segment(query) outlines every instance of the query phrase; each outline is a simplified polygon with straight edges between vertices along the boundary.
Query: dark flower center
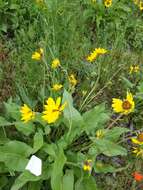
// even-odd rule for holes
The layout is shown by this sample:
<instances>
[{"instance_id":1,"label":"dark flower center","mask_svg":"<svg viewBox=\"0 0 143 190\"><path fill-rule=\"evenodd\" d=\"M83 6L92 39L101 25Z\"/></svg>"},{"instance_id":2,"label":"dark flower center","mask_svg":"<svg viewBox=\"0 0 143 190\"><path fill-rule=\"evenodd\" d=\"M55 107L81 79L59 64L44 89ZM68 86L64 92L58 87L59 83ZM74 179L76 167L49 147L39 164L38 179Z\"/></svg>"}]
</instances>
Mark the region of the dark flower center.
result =
<instances>
[{"instance_id":1,"label":"dark flower center","mask_svg":"<svg viewBox=\"0 0 143 190\"><path fill-rule=\"evenodd\" d=\"M132 106L128 100L124 100L126 101L123 101L122 105L123 109L127 110L131 108L131 106Z\"/></svg>"}]
</instances>

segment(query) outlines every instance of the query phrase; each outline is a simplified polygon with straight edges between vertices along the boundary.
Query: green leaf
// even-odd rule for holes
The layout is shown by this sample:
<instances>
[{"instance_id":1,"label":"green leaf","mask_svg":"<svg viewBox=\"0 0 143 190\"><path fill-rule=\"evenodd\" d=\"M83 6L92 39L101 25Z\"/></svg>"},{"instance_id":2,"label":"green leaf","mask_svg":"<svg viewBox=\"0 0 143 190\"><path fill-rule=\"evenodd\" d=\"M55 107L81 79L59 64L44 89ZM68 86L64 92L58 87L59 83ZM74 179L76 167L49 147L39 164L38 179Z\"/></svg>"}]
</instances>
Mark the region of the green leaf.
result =
<instances>
[{"instance_id":1,"label":"green leaf","mask_svg":"<svg viewBox=\"0 0 143 190\"><path fill-rule=\"evenodd\" d=\"M28 136L32 133L34 132L35 128L33 123L31 122L25 123L21 122L17 122L15 125L16 129L20 132L27 136Z\"/></svg>"},{"instance_id":2,"label":"green leaf","mask_svg":"<svg viewBox=\"0 0 143 190\"><path fill-rule=\"evenodd\" d=\"M9 181L7 177L6 176L2 176L1 178L0 176L0 189L1 189L8 184Z\"/></svg>"},{"instance_id":3,"label":"green leaf","mask_svg":"<svg viewBox=\"0 0 143 190\"><path fill-rule=\"evenodd\" d=\"M33 150L34 148L34 153L38 151L43 145L43 136L42 132L37 132L34 136L34 145Z\"/></svg>"},{"instance_id":4,"label":"green leaf","mask_svg":"<svg viewBox=\"0 0 143 190\"><path fill-rule=\"evenodd\" d=\"M105 154L107 156L113 156L122 155L124 155L122 156L127 155L127 150L121 146L114 143L108 140L104 139L96 139L94 140L95 144L95 148L98 148L100 152L101 153Z\"/></svg>"},{"instance_id":5,"label":"green leaf","mask_svg":"<svg viewBox=\"0 0 143 190\"><path fill-rule=\"evenodd\" d=\"M62 184L63 168L66 161L66 158L62 149L60 148L58 152L57 151L57 156L53 165L53 168L51 176L51 184L52 190L62 190Z\"/></svg>"},{"instance_id":6,"label":"green leaf","mask_svg":"<svg viewBox=\"0 0 143 190\"><path fill-rule=\"evenodd\" d=\"M131 131L129 129L121 127L116 127L112 129L107 131L106 135L105 133L105 138L112 141L117 141L122 134Z\"/></svg>"},{"instance_id":7,"label":"green leaf","mask_svg":"<svg viewBox=\"0 0 143 190\"><path fill-rule=\"evenodd\" d=\"M61 190L68 190L66 189L70 190L73 190L74 188L74 179L73 170L66 170L66 172L64 176L63 177L63 189Z\"/></svg>"},{"instance_id":8,"label":"green leaf","mask_svg":"<svg viewBox=\"0 0 143 190\"><path fill-rule=\"evenodd\" d=\"M86 112L86 113L83 114L83 118L85 123L85 129L88 134L91 133L96 133L94 132L98 129L104 128L104 124L109 120L109 113L107 113L106 109L105 111L105 106L106 105L103 104L99 105L95 107L91 110Z\"/></svg>"},{"instance_id":9,"label":"green leaf","mask_svg":"<svg viewBox=\"0 0 143 190\"><path fill-rule=\"evenodd\" d=\"M5 119L5 118L0 116L0 127L6 126L12 124Z\"/></svg>"},{"instance_id":10,"label":"green leaf","mask_svg":"<svg viewBox=\"0 0 143 190\"><path fill-rule=\"evenodd\" d=\"M89 178L83 178L83 180L79 179L76 183L75 186L75 190L97 190L96 182L94 178L91 176L87 177Z\"/></svg>"},{"instance_id":11,"label":"green leaf","mask_svg":"<svg viewBox=\"0 0 143 190\"><path fill-rule=\"evenodd\" d=\"M5 164L9 169L9 170L18 171L24 171L25 168L28 162L28 159L25 157L31 156L29 155L33 153L33 149L31 147L24 143L19 141L11 141L5 144L5 145L0 147L0 154L1 154L0 158L0 162L4 162Z\"/></svg>"},{"instance_id":12,"label":"green leaf","mask_svg":"<svg viewBox=\"0 0 143 190\"><path fill-rule=\"evenodd\" d=\"M73 100L71 95L65 90L64 89L63 99L63 103L66 102L67 102L67 104L63 112L64 114L65 124L68 124L68 128L70 126L74 127L72 126L76 126L80 127L78 126L83 125L83 119L81 115L73 106Z\"/></svg>"},{"instance_id":13,"label":"green leaf","mask_svg":"<svg viewBox=\"0 0 143 190\"><path fill-rule=\"evenodd\" d=\"M108 164L105 164L100 161L96 162L96 163L94 167L95 172L98 173L112 173L116 171L116 170L117 169L112 166Z\"/></svg>"}]
</instances>

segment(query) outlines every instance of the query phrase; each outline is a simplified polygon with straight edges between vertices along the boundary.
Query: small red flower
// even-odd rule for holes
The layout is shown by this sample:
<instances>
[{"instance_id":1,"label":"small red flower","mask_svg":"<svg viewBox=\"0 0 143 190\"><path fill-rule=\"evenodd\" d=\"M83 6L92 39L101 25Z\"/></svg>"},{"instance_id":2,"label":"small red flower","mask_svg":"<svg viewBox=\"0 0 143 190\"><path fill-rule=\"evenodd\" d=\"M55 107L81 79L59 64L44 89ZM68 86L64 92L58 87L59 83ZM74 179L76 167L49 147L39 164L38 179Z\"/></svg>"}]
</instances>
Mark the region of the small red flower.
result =
<instances>
[{"instance_id":1,"label":"small red flower","mask_svg":"<svg viewBox=\"0 0 143 190\"><path fill-rule=\"evenodd\" d=\"M143 175L142 174L138 172L134 172L133 175L134 179L137 181L142 181L143 179Z\"/></svg>"}]
</instances>

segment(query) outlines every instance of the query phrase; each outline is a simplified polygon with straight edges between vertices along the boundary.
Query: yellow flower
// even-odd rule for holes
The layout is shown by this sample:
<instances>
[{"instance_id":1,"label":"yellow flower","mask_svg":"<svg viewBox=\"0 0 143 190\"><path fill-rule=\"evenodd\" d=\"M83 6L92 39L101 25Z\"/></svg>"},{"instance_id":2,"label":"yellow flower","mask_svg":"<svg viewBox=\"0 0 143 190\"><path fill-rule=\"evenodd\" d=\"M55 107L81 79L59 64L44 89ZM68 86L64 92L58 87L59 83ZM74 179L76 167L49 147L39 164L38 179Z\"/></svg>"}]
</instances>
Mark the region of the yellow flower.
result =
<instances>
[{"instance_id":1,"label":"yellow flower","mask_svg":"<svg viewBox=\"0 0 143 190\"><path fill-rule=\"evenodd\" d=\"M86 160L83 165L83 170L86 171L91 172L92 168L92 160Z\"/></svg>"},{"instance_id":2,"label":"yellow flower","mask_svg":"<svg viewBox=\"0 0 143 190\"><path fill-rule=\"evenodd\" d=\"M54 91L59 91L63 86L64 85L58 84L54 84L52 88Z\"/></svg>"},{"instance_id":3,"label":"yellow flower","mask_svg":"<svg viewBox=\"0 0 143 190\"><path fill-rule=\"evenodd\" d=\"M74 74L71 74L68 78L70 83L72 86L76 86L76 85L78 81L76 79Z\"/></svg>"},{"instance_id":4,"label":"yellow flower","mask_svg":"<svg viewBox=\"0 0 143 190\"><path fill-rule=\"evenodd\" d=\"M25 103L21 108L20 110L22 118L20 119L25 122L25 123L35 118L35 112L33 112Z\"/></svg>"},{"instance_id":5,"label":"yellow flower","mask_svg":"<svg viewBox=\"0 0 143 190\"><path fill-rule=\"evenodd\" d=\"M107 49L106 51L104 48L94 48L96 49L92 52L90 54L86 59L88 60L86 61L92 62L96 59L98 55L99 55L107 53Z\"/></svg>"},{"instance_id":6,"label":"yellow flower","mask_svg":"<svg viewBox=\"0 0 143 190\"><path fill-rule=\"evenodd\" d=\"M143 2L141 1L140 0L139 7L142 12L143 8Z\"/></svg>"},{"instance_id":7,"label":"yellow flower","mask_svg":"<svg viewBox=\"0 0 143 190\"><path fill-rule=\"evenodd\" d=\"M105 131L101 129L102 130L97 130L96 133L96 138L101 139L103 136L104 138L105 132Z\"/></svg>"},{"instance_id":8,"label":"yellow flower","mask_svg":"<svg viewBox=\"0 0 143 190\"><path fill-rule=\"evenodd\" d=\"M110 7L112 4L112 0L104 0L104 4L106 7Z\"/></svg>"},{"instance_id":9,"label":"yellow flower","mask_svg":"<svg viewBox=\"0 0 143 190\"><path fill-rule=\"evenodd\" d=\"M135 155L136 153L136 156L142 156L143 158L143 149L140 147L133 147L134 150L132 151Z\"/></svg>"},{"instance_id":10,"label":"yellow flower","mask_svg":"<svg viewBox=\"0 0 143 190\"><path fill-rule=\"evenodd\" d=\"M128 92L127 91L127 95L125 100L118 99L114 98L112 100L112 107L115 112L124 114L126 115L134 111L135 104L133 98L132 94Z\"/></svg>"},{"instance_id":11,"label":"yellow flower","mask_svg":"<svg viewBox=\"0 0 143 190\"><path fill-rule=\"evenodd\" d=\"M132 74L134 72L135 73L139 72L140 69L138 65L134 65L130 66L130 72L128 73Z\"/></svg>"},{"instance_id":12,"label":"yellow flower","mask_svg":"<svg viewBox=\"0 0 143 190\"><path fill-rule=\"evenodd\" d=\"M137 137L135 137L131 138L131 141L135 144L139 145L143 145L143 133L139 133Z\"/></svg>"},{"instance_id":13,"label":"yellow flower","mask_svg":"<svg viewBox=\"0 0 143 190\"><path fill-rule=\"evenodd\" d=\"M134 4L138 5L139 1L140 0L133 0L134 2Z\"/></svg>"},{"instance_id":14,"label":"yellow flower","mask_svg":"<svg viewBox=\"0 0 143 190\"><path fill-rule=\"evenodd\" d=\"M48 98L46 102L48 104L44 105L45 111L43 111L43 115L42 118L50 124L50 123L54 123L59 117L61 114L61 113L64 109L66 105L66 104L65 102L62 106L61 103L61 97L58 97L56 101L52 100L54 99L50 97L51 98Z\"/></svg>"},{"instance_id":15,"label":"yellow flower","mask_svg":"<svg viewBox=\"0 0 143 190\"><path fill-rule=\"evenodd\" d=\"M55 68L59 67L60 66L60 62L59 59L57 59L57 58L53 60L52 63L51 67L54 69Z\"/></svg>"},{"instance_id":16,"label":"yellow flower","mask_svg":"<svg viewBox=\"0 0 143 190\"><path fill-rule=\"evenodd\" d=\"M41 60L43 55L44 51L41 47L39 50L34 52L32 55L32 59L37 60L37 61Z\"/></svg>"}]
</instances>

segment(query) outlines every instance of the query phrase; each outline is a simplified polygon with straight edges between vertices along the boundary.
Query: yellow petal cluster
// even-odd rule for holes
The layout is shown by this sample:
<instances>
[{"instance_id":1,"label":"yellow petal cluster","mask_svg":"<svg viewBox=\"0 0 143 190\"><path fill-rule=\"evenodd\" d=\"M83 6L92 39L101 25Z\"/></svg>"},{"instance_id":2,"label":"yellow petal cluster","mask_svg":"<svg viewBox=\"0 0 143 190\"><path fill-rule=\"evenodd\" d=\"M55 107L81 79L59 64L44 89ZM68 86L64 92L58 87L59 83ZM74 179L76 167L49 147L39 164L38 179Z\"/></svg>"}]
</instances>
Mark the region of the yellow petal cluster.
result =
<instances>
[{"instance_id":1,"label":"yellow petal cluster","mask_svg":"<svg viewBox=\"0 0 143 190\"><path fill-rule=\"evenodd\" d=\"M139 145L143 145L143 133L140 133L136 136L138 137L135 137L131 138L132 143Z\"/></svg>"},{"instance_id":2,"label":"yellow petal cluster","mask_svg":"<svg viewBox=\"0 0 143 190\"><path fill-rule=\"evenodd\" d=\"M86 160L83 165L83 170L86 171L91 172L92 168L92 160Z\"/></svg>"},{"instance_id":3,"label":"yellow petal cluster","mask_svg":"<svg viewBox=\"0 0 143 190\"><path fill-rule=\"evenodd\" d=\"M60 60L56 58L56 59L53 60L52 63L51 67L54 69L60 66Z\"/></svg>"},{"instance_id":4,"label":"yellow petal cluster","mask_svg":"<svg viewBox=\"0 0 143 190\"><path fill-rule=\"evenodd\" d=\"M50 97L50 98L47 99L46 104L45 106L44 104L44 107L45 111L43 111L43 115L42 117L46 122L50 124L55 122L59 117L61 114L61 113L64 109L66 105L66 104L65 102L62 106L61 103L61 97L58 97L55 102L54 99Z\"/></svg>"},{"instance_id":5,"label":"yellow petal cluster","mask_svg":"<svg viewBox=\"0 0 143 190\"><path fill-rule=\"evenodd\" d=\"M133 151L131 151L135 154L137 155L135 156L142 156L143 158L143 148L139 147L133 147Z\"/></svg>"},{"instance_id":6,"label":"yellow petal cluster","mask_svg":"<svg viewBox=\"0 0 143 190\"><path fill-rule=\"evenodd\" d=\"M129 74L130 72L130 74L139 72L140 69L138 65L131 65L130 68Z\"/></svg>"},{"instance_id":7,"label":"yellow petal cluster","mask_svg":"<svg viewBox=\"0 0 143 190\"><path fill-rule=\"evenodd\" d=\"M25 103L21 108L20 110L21 114L21 120L25 122L25 123L35 118L35 112L33 112Z\"/></svg>"},{"instance_id":8,"label":"yellow petal cluster","mask_svg":"<svg viewBox=\"0 0 143 190\"><path fill-rule=\"evenodd\" d=\"M104 0L104 4L106 8L107 6L107 8L111 6L112 4L112 0Z\"/></svg>"},{"instance_id":9,"label":"yellow petal cluster","mask_svg":"<svg viewBox=\"0 0 143 190\"><path fill-rule=\"evenodd\" d=\"M86 59L88 60L86 61L93 62L97 57L97 56L107 53L107 50L103 48L94 48L96 49L92 52L90 54Z\"/></svg>"},{"instance_id":10,"label":"yellow petal cluster","mask_svg":"<svg viewBox=\"0 0 143 190\"><path fill-rule=\"evenodd\" d=\"M69 81L72 86L76 86L78 81L76 80L78 79L76 79L74 74L70 74L72 75L69 75L68 80L69 78Z\"/></svg>"},{"instance_id":11,"label":"yellow petal cluster","mask_svg":"<svg viewBox=\"0 0 143 190\"><path fill-rule=\"evenodd\" d=\"M40 61L42 59L44 51L41 47L38 51L35 51L32 55L32 59L35 60Z\"/></svg>"},{"instance_id":12,"label":"yellow petal cluster","mask_svg":"<svg viewBox=\"0 0 143 190\"><path fill-rule=\"evenodd\" d=\"M60 89L64 86L61 84L54 84L52 88L52 90L57 91L62 90Z\"/></svg>"},{"instance_id":13,"label":"yellow petal cluster","mask_svg":"<svg viewBox=\"0 0 143 190\"><path fill-rule=\"evenodd\" d=\"M133 95L131 93L127 92L127 94L126 99L123 100L115 98L112 99L112 106L113 110L117 113L121 113L126 115L134 111L135 104L133 99Z\"/></svg>"}]
</instances>

